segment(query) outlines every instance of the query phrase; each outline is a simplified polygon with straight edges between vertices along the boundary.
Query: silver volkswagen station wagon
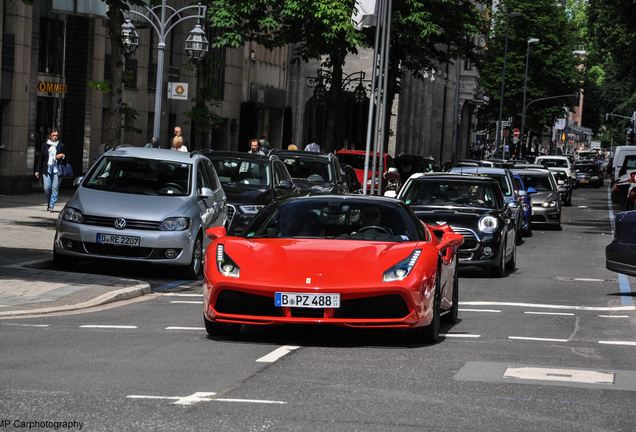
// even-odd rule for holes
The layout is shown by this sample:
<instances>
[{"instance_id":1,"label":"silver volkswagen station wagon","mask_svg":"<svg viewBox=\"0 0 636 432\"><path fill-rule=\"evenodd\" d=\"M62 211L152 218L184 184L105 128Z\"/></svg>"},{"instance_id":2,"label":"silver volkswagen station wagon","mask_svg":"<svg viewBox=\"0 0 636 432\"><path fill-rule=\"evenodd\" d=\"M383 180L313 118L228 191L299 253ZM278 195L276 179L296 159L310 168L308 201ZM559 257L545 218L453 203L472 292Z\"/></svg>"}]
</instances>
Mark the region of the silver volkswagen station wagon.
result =
<instances>
[{"instance_id":1,"label":"silver volkswagen station wagon","mask_svg":"<svg viewBox=\"0 0 636 432\"><path fill-rule=\"evenodd\" d=\"M180 267L186 277L194 279L201 274L203 251L209 241L204 234L208 227L225 225L226 220L226 198L214 168L209 159L199 154L160 149L121 146L103 154L83 178L76 179L77 190L58 216L54 246L54 262L58 268L68 268L85 259L105 259L145 262Z\"/></svg>"}]
</instances>

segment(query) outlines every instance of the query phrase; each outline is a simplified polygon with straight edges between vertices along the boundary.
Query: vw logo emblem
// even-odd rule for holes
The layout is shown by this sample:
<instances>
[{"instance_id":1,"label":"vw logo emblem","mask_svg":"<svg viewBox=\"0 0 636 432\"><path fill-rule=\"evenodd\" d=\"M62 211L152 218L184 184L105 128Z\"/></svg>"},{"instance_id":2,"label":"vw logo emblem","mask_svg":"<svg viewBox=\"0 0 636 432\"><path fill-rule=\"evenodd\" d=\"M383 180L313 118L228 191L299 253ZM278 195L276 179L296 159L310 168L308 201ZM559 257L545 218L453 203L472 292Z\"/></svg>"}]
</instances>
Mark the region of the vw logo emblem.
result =
<instances>
[{"instance_id":1,"label":"vw logo emblem","mask_svg":"<svg viewBox=\"0 0 636 432\"><path fill-rule=\"evenodd\" d=\"M126 220L123 218L116 218L114 222L114 227L118 229L124 229L126 226Z\"/></svg>"}]
</instances>

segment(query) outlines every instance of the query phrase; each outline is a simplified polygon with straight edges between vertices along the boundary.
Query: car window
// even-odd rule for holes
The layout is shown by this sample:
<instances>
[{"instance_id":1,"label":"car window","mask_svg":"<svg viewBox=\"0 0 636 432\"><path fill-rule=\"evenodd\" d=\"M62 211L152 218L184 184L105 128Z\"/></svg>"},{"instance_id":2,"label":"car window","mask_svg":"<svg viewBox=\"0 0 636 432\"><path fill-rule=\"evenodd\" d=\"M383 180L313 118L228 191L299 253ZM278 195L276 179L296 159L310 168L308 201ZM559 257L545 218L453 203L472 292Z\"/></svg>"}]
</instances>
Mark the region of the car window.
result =
<instances>
[{"instance_id":1,"label":"car window","mask_svg":"<svg viewBox=\"0 0 636 432\"><path fill-rule=\"evenodd\" d=\"M202 165L207 175L210 184L210 188L214 191L220 188L220 185L215 171L213 166L209 160L203 160Z\"/></svg>"},{"instance_id":2,"label":"car window","mask_svg":"<svg viewBox=\"0 0 636 432\"><path fill-rule=\"evenodd\" d=\"M192 188L191 176L192 165L187 163L141 158L104 156L99 160L96 167L92 170L84 181L83 186L90 189L98 189L112 192L145 195L188 196Z\"/></svg>"},{"instance_id":3,"label":"car window","mask_svg":"<svg viewBox=\"0 0 636 432\"><path fill-rule=\"evenodd\" d=\"M273 165L274 166L275 178L275 185L277 185L283 180L292 181L291 177L289 173L281 161L275 161Z\"/></svg>"},{"instance_id":4,"label":"car window","mask_svg":"<svg viewBox=\"0 0 636 432\"><path fill-rule=\"evenodd\" d=\"M311 200L297 200L284 202L276 206L271 206L260 212L245 231L247 237L312 238L319 238L345 240L368 240L396 242L422 240L422 230L418 230L416 221L406 209L398 205L390 205L367 201L313 199Z\"/></svg>"},{"instance_id":5,"label":"car window","mask_svg":"<svg viewBox=\"0 0 636 432\"><path fill-rule=\"evenodd\" d=\"M619 172L619 176L626 174L628 170L632 170L636 169L636 155L627 155Z\"/></svg>"},{"instance_id":6,"label":"car window","mask_svg":"<svg viewBox=\"0 0 636 432\"><path fill-rule=\"evenodd\" d=\"M419 180L409 182L405 190L400 197L406 205L443 206L454 206L488 208L499 208L496 196L497 191L493 188L491 183L486 182L482 182L435 180Z\"/></svg>"},{"instance_id":7,"label":"car window","mask_svg":"<svg viewBox=\"0 0 636 432\"><path fill-rule=\"evenodd\" d=\"M552 180L553 176L548 175L522 174L521 176L526 186L535 188L537 192L541 192L552 191L557 190Z\"/></svg>"},{"instance_id":8,"label":"car window","mask_svg":"<svg viewBox=\"0 0 636 432\"><path fill-rule=\"evenodd\" d=\"M328 160L305 159L298 157L292 157L286 156L282 160L292 178L302 179L311 182L317 182L322 183L326 182L331 183L336 183L330 169L330 165Z\"/></svg>"},{"instance_id":9,"label":"car window","mask_svg":"<svg viewBox=\"0 0 636 432\"><path fill-rule=\"evenodd\" d=\"M197 166L197 188L208 188L212 189L211 186L208 176L204 167L203 163L199 163Z\"/></svg>"},{"instance_id":10,"label":"car window","mask_svg":"<svg viewBox=\"0 0 636 432\"><path fill-rule=\"evenodd\" d=\"M212 163L222 185L243 186L251 186L262 187L271 185L271 179L268 167L268 162L266 159L258 160L224 157L217 159L211 159Z\"/></svg>"}]
</instances>

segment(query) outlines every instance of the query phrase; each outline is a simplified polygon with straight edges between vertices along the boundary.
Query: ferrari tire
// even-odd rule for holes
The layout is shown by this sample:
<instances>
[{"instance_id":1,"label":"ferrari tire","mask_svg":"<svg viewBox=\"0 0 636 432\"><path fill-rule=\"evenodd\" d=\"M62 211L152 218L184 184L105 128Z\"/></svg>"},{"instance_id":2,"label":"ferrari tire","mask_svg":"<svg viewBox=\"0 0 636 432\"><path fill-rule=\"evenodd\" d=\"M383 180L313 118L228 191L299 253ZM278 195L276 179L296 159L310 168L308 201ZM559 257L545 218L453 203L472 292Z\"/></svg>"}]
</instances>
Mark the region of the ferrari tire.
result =
<instances>
[{"instance_id":1,"label":"ferrari tire","mask_svg":"<svg viewBox=\"0 0 636 432\"><path fill-rule=\"evenodd\" d=\"M440 326L441 322L440 315L440 301L441 303L439 288L439 280L438 285L435 290L433 305L433 316L432 320L430 324L421 328L420 331L420 341L429 344L433 344L439 341ZM438 276L439 279L439 273Z\"/></svg>"},{"instance_id":2,"label":"ferrari tire","mask_svg":"<svg viewBox=\"0 0 636 432\"><path fill-rule=\"evenodd\" d=\"M500 258L498 262L495 266L491 268L491 275L494 277L504 277L506 274L506 255L505 251L506 239L503 239L501 243L502 250Z\"/></svg>"},{"instance_id":3,"label":"ferrari tire","mask_svg":"<svg viewBox=\"0 0 636 432\"><path fill-rule=\"evenodd\" d=\"M241 324L229 324L214 322L207 319L204 314L204 322L206 331L209 336L235 336L239 334L241 329Z\"/></svg>"},{"instance_id":4,"label":"ferrari tire","mask_svg":"<svg viewBox=\"0 0 636 432\"><path fill-rule=\"evenodd\" d=\"M53 254L53 259L54 267L57 269L66 271L74 269L78 263L77 259L68 256L62 255L54 251Z\"/></svg>"},{"instance_id":5,"label":"ferrari tire","mask_svg":"<svg viewBox=\"0 0 636 432\"><path fill-rule=\"evenodd\" d=\"M191 260L189 264L183 267L182 271L183 275L186 279L196 280L200 277L202 269L203 253L203 243L201 234L199 233L197 236L193 249Z\"/></svg>"},{"instance_id":6,"label":"ferrari tire","mask_svg":"<svg viewBox=\"0 0 636 432\"><path fill-rule=\"evenodd\" d=\"M512 255L510 259L506 264L506 269L512 271L516 269L516 258L517 250L516 245L513 249Z\"/></svg>"},{"instance_id":7,"label":"ferrari tire","mask_svg":"<svg viewBox=\"0 0 636 432\"><path fill-rule=\"evenodd\" d=\"M455 269L453 284L452 305L448 313L442 317L444 323L452 324L456 324L458 321L458 299L459 295L458 288L458 276L457 269Z\"/></svg>"}]
</instances>

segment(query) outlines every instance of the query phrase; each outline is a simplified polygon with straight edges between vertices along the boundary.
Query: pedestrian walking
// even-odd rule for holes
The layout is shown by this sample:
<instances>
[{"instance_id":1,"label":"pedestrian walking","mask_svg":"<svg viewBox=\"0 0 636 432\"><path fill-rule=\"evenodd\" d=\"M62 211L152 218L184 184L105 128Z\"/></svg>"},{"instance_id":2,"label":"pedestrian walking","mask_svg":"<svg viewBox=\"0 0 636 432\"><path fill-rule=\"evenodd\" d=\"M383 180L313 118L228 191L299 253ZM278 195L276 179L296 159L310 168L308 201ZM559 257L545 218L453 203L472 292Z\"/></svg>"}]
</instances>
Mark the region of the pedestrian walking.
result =
<instances>
[{"instance_id":1,"label":"pedestrian walking","mask_svg":"<svg viewBox=\"0 0 636 432\"><path fill-rule=\"evenodd\" d=\"M183 144L183 137L181 136L175 136L172 141L171 149L177 151L184 152L188 152L188 151L187 147Z\"/></svg>"},{"instance_id":2,"label":"pedestrian walking","mask_svg":"<svg viewBox=\"0 0 636 432\"><path fill-rule=\"evenodd\" d=\"M183 136L183 132L181 127L179 126L175 126L174 129L174 135L172 140L171 141L171 145L175 137L181 137L183 146L186 146L185 138ZM187 151L189 150L184 150Z\"/></svg>"},{"instance_id":3,"label":"pedestrian walking","mask_svg":"<svg viewBox=\"0 0 636 432\"><path fill-rule=\"evenodd\" d=\"M48 140L42 144L37 159L35 166L34 176L38 179L42 176L43 188L45 194L48 212L53 212L58 196L59 187L61 176L59 170L59 165L66 163L66 154L64 146L59 139L59 131L54 128L50 130Z\"/></svg>"}]
</instances>

